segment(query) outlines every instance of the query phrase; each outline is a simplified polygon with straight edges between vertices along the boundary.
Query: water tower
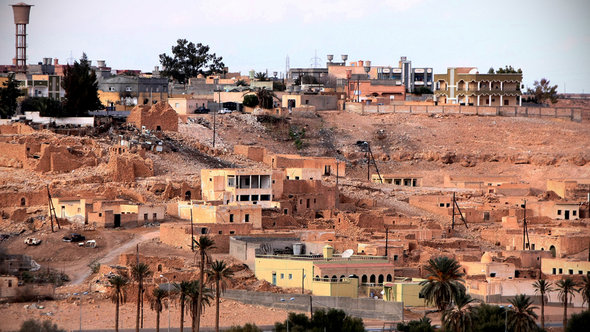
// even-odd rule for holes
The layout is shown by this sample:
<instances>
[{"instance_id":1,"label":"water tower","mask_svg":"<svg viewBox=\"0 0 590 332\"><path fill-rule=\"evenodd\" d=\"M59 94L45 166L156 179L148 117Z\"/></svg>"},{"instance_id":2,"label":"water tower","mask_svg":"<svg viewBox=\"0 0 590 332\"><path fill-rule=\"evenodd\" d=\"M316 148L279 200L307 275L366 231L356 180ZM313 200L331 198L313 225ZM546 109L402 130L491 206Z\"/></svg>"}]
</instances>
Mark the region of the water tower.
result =
<instances>
[{"instance_id":1,"label":"water tower","mask_svg":"<svg viewBox=\"0 0 590 332\"><path fill-rule=\"evenodd\" d=\"M27 61L26 50L27 46L26 39L27 34L26 31L26 26L29 22L30 8L33 6L21 2L17 4L11 5L13 9L14 18L14 22L16 26L16 56L15 60L16 64L16 73L26 73L26 59Z\"/></svg>"}]
</instances>

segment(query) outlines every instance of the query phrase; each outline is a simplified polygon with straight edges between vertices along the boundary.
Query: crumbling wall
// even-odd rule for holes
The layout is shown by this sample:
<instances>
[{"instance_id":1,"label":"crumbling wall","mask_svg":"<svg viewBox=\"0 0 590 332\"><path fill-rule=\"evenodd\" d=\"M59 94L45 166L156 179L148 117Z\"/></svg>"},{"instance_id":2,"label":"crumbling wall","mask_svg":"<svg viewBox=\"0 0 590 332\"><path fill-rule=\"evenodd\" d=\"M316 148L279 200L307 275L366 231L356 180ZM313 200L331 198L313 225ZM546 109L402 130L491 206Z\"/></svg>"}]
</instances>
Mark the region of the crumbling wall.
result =
<instances>
[{"instance_id":1,"label":"crumbling wall","mask_svg":"<svg viewBox=\"0 0 590 332\"><path fill-rule=\"evenodd\" d=\"M25 124L21 123L11 123L13 124L1 125L0 126L0 135L9 135L30 134L35 132L35 130L31 127Z\"/></svg>"},{"instance_id":2,"label":"crumbling wall","mask_svg":"<svg viewBox=\"0 0 590 332\"><path fill-rule=\"evenodd\" d=\"M163 131L171 131L178 132L178 115L170 105L166 102L160 102L150 107L147 105L136 105L130 113L127 119L127 123L132 125L140 129L144 129L156 131L162 130Z\"/></svg>"},{"instance_id":3,"label":"crumbling wall","mask_svg":"<svg viewBox=\"0 0 590 332\"><path fill-rule=\"evenodd\" d=\"M123 182L134 182L137 177L150 177L154 176L154 168L153 161L148 158L144 159L137 154L127 153L118 154L112 152L110 155L108 165L109 172L111 176L112 181Z\"/></svg>"}]
</instances>

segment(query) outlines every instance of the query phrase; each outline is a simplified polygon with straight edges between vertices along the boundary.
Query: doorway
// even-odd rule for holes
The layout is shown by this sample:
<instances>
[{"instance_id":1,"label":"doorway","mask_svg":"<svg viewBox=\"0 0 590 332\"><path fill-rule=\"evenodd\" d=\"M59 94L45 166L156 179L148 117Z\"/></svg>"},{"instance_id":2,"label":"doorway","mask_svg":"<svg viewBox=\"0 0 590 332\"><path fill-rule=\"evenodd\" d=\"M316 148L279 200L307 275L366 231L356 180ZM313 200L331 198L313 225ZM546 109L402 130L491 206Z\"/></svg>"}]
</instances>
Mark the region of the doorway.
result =
<instances>
[{"instance_id":1,"label":"doorway","mask_svg":"<svg viewBox=\"0 0 590 332\"><path fill-rule=\"evenodd\" d=\"M114 214L114 227L116 228L121 227L121 215L119 214Z\"/></svg>"},{"instance_id":2,"label":"doorway","mask_svg":"<svg viewBox=\"0 0 590 332\"><path fill-rule=\"evenodd\" d=\"M568 210L564 210L564 218L565 220L569 220L570 218L570 211Z\"/></svg>"}]
</instances>

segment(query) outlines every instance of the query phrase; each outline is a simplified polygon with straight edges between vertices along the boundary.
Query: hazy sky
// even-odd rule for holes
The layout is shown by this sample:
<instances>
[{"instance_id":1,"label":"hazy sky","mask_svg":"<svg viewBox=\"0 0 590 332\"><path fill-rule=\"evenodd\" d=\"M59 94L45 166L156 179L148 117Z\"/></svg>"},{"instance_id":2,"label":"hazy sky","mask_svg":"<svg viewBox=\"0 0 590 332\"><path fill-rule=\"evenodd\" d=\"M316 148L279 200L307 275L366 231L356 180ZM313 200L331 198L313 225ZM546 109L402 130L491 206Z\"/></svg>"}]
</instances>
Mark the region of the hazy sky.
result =
<instances>
[{"instance_id":1,"label":"hazy sky","mask_svg":"<svg viewBox=\"0 0 590 332\"><path fill-rule=\"evenodd\" d=\"M111 0L92 1L72 0L28 0L32 7L28 29L28 63L37 63L44 57L59 58L62 63L71 55L78 59L84 51L91 60L104 59L113 69L139 69L150 72L159 62L158 54L168 53L178 37L210 45L213 51L222 56L230 71L240 71L245 75L250 69L284 72L285 57L290 56L290 67L309 67L316 51L321 63L326 63L326 54L334 54L337 61L341 54L349 54L349 61L371 60L374 65L396 65L400 56L407 56L415 67L433 66L435 73L444 73L449 66L476 66L482 72L505 65L524 69L524 85L532 85L533 81L545 76L563 92L565 87L567 92L590 92L590 0L584 0L470 0L339 0L195 0L191 1ZM14 55L14 29L12 9L7 5L21 1L0 0L0 64L10 64Z\"/></svg>"}]
</instances>

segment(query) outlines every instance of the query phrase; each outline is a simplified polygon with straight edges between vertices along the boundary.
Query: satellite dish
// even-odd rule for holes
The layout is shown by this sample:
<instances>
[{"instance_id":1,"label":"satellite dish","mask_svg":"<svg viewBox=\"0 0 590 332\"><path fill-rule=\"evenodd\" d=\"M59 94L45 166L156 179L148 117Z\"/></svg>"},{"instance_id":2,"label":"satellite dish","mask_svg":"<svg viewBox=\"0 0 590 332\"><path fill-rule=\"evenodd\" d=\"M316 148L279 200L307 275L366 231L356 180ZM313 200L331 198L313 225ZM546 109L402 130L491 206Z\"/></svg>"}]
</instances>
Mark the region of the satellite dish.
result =
<instances>
[{"instance_id":1,"label":"satellite dish","mask_svg":"<svg viewBox=\"0 0 590 332\"><path fill-rule=\"evenodd\" d=\"M355 252L351 249L348 249L344 251L341 255L342 258L350 258L354 253Z\"/></svg>"}]
</instances>

